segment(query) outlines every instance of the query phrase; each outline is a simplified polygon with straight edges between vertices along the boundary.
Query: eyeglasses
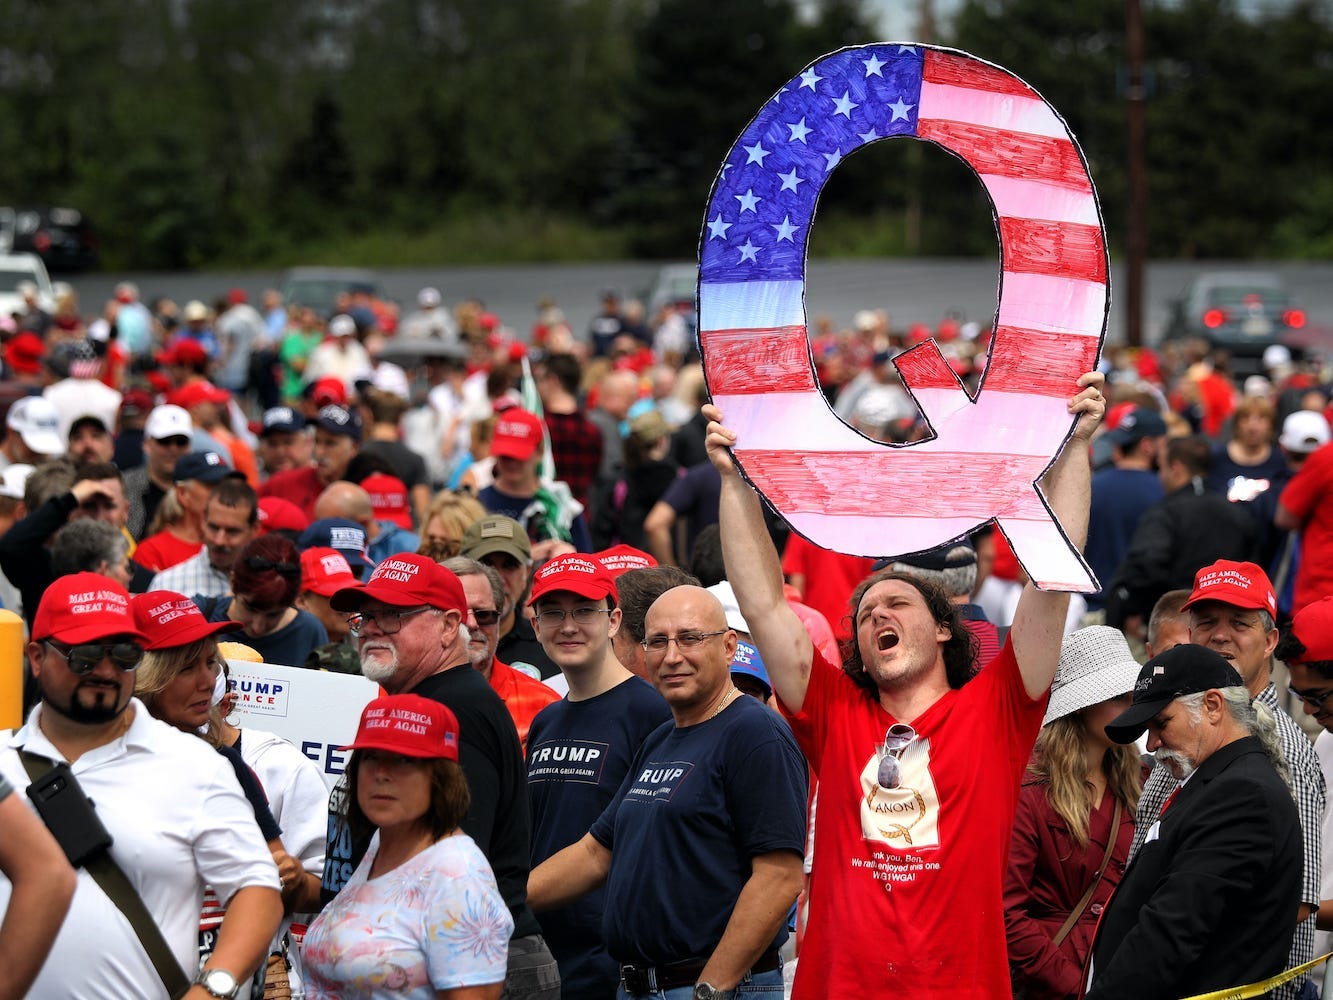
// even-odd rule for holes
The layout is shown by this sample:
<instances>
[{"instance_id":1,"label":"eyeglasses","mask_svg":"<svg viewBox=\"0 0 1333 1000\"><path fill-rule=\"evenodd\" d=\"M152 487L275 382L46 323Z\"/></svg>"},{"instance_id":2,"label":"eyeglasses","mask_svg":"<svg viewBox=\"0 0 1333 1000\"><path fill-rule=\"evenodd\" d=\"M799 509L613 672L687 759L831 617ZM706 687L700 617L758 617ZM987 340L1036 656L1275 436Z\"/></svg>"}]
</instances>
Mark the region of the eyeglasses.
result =
<instances>
[{"instance_id":1,"label":"eyeglasses","mask_svg":"<svg viewBox=\"0 0 1333 1000\"><path fill-rule=\"evenodd\" d=\"M301 571L299 563L284 561L274 561L262 556L251 555L245 558L244 563L250 570L258 572L275 571L281 575L288 576L297 574Z\"/></svg>"},{"instance_id":2,"label":"eyeglasses","mask_svg":"<svg viewBox=\"0 0 1333 1000\"><path fill-rule=\"evenodd\" d=\"M610 609L588 607L576 607L568 612L558 609L550 609L535 613L536 620L543 626L549 628L560 628L568 615L577 625L587 625L593 623L601 613L610 614ZM478 622L482 624L479 617Z\"/></svg>"},{"instance_id":3,"label":"eyeglasses","mask_svg":"<svg viewBox=\"0 0 1333 1000\"><path fill-rule=\"evenodd\" d=\"M1290 693L1298 698L1306 705L1316 710L1321 708L1331 699L1333 699L1333 691L1329 691L1321 693L1306 693L1289 686Z\"/></svg>"},{"instance_id":4,"label":"eyeglasses","mask_svg":"<svg viewBox=\"0 0 1333 1000\"><path fill-rule=\"evenodd\" d=\"M881 756L876 781L881 788L890 789L898 787L901 780L901 770L900 759L906 748L916 740L918 735L912 726L905 724L895 724L887 730L883 744L875 749Z\"/></svg>"},{"instance_id":5,"label":"eyeglasses","mask_svg":"<svg viewBox=\"0 0 1333 1000\"><path fill-rule=\"evenodd\" d=\"M384 635L398 634L402 626L403 619L434 609L430 605L417 608L404 610L389 609L352 615L346 620L351 634L359 637L364 631L366 625L373 622Z\"/></svg>"},{"instance_id":6,"label":"eyeglasses","mask_svg":"<svg viewBox=\"0 0 1333 1000\"><path fill-rule=\"evenodd\" d=\"M177 448L188 448L192 443L190 438L184 435L174 436L174 435L160 439L154 439L159 446Z\"/></svg>"},{"instance_id":7,"label":"eyeglasses","mask_svg":"<svg viewBox=\"0 0 1333 1000\"><path fill-rule=\"evenodd\" d=\"M683 632L674 636L664 635L655 635L647 637L641 644L646 652L658 655L665 654L669 647L670 643L674 641L679 649L684 650L697 648L711 638L726 634L731 629L723 629L711 632Z\"/></svg>"},{"instance_id":8,"label":"eyeglasses","mask_svg":"<svg viewBox=\"0 0 1333 1000\"><path fill-rule=\"evenodd\" d=\"M127 672L136 669L144 654L144 648L137 643L129 642L107 643L88 643L65 647L49 639L44 640L45 644L66 659L69 668L75 675L84 675L90 672L105 658L110 658L113 663L122 670Z\"/></svg>"},{"instance_id":9,"label":"eyeglasses","mask_svg":"<svg viewBox=\"0 0 1333 1000\"><path fill-rule=\"evenodd\" d=\"M489 627L497 624L501 616L499 610L489 609L483 609L471 608L470 611L479 626L484 627Z\"/></svg>"}]
</instances>

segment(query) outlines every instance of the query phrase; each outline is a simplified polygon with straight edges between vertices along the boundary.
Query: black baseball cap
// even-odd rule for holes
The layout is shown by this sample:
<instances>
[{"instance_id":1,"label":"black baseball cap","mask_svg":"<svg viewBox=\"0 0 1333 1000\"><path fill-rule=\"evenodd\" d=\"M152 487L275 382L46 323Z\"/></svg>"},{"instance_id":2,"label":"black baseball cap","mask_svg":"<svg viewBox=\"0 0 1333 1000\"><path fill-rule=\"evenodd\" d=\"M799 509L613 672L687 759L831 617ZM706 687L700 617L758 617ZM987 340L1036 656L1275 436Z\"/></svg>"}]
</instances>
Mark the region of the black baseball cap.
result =
<instances>
[{"instance_id":1,"label":"black baseball cap","mask_svg":"<svg viewBox=\"0 0 1333 1000\"><path fill-rule=\"evenodd\" d=\"M1149 407L1136 407L1123 417L1115 428L1106 432L1107 438L1116 444L1122 446L1135 443L1145 438L1166 436L1167 430L1166 424L1159 412Z\"/></svg>"},{"instance_id":2,"label":"black baseball cap","mask_svg":"<svg viewBox=\"0 0 1333 1000\"><path fill-rule=\"evenodd\" d=\"M872 567L875 572L896 564L900 564L917 569L940 572L950 569L976 565L977 555L975 548L969 540L963 539L927 551L878 560Z\"/></svg>"},{"instance_id":3,"label":"black baseball cap","mask_svg":"<svg viewBox=\"0 0 1333 1000\"><path fill-rule=\"evenodd\" d=\"M333 404L321 407L315 419L317 426L332 434L350 437L359 444L362 437L362 421L356 410Z\"/></svg>"},{"instance_id":4,"label":"black baseball cap","mask_svg":"<svg viewBox=\"0 0 1333 1000\"><path fill-rule=\"evenodd\" d=\"M230 476L243 478L243 474L233 469L223 456L213 451L187 453L179 459L174 467L173 478L174 482L184 482L193 480L212 485Z\"/></svg>"},{"instance_id":5,"label":"black baseball cap","mask_svg":"<svg viewBox=\"0 0 1333 1000\"><path fill-rule=\"evenodd\" d=\"M1231 663L1215 651L1196 644L1180 644L1148 660L1140 670L1133 692L1133 705L1104 727L1108 737L1118 744L1131 744L1145 732L1148 722L1172 701L1181 696L1212 690L1243 685L1243 680Z\"/></svg>"},{"instance_id":6,"label":"black baseball cap","mask_svg":"<svg viewBox=\"0 0 1333 1000\"><path fill-rule=\"evenodd\" d=\"M291 407L285 406L277 406L265 410L262 417L262 428L260 432L261 437L274 432L298 432L305 428L306 422L302 414Z\"/></svg>"}]
</instances>

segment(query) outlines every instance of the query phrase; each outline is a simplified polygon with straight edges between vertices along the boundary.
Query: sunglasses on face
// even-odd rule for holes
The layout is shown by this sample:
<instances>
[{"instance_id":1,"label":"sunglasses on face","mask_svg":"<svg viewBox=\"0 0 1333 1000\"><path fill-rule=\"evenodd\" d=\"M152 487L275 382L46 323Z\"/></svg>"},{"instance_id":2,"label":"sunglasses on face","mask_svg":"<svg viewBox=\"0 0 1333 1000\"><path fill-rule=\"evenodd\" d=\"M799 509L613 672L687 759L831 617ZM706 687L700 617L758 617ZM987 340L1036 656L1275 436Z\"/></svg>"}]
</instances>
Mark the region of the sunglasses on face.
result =
<instances>
[{"instance_id":1,"label":"sunglasses on face","mask_svg":"<svg viewBox=\"0 0 1333 1000\"><path fill-rule=\"evenodd\" d=\"M135 642L101 643L87 643L70 646L59 644L52 640L44 640L45 644L66 659L69 669L77 675L84 675L92 671L104 658L108 658L120 669L127 672L136 669L144 654L144 648Z\"/></svg>"},{"instance_id":2,"label":"sunglasses on face","mask_svg":"<svg viewBox=\"0 0 1333 1000\"><path fill-rule=\"evenodd\" d=\"M492 609L479 609L473 608L469 610L480 627L489 627L495 625L499 620L501 616L499 611Z\"/></svg>"},{"instance_id":3,"label":"sunglasses on face","mask_svg":"<svg viewBox=\"0 0 1333 1000\"><path fill-rule=\"evenodd\" d=\"M264 557L251 555L245 558L245 565L251 570L257 572L276 571L279 575L288 576L299 574L300 568L298 563L283 561L276 562Z\"/></svg>"}]
</instances>

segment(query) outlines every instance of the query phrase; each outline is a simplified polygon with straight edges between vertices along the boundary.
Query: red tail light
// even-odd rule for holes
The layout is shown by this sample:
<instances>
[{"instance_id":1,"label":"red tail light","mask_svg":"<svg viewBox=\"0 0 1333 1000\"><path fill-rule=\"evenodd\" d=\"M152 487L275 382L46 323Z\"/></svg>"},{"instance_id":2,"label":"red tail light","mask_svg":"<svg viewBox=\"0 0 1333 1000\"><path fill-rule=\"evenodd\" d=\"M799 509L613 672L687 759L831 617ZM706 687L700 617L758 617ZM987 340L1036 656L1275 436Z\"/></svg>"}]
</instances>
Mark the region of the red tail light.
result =
<instances>
[{"instance_id":1,"label":"red tail light","mask_svg":"<svg viewBox=\"0 0 1333 1000\"><path fill-rule=\"evenodd\" d=\"M51 243L50 236L44 231L38 231L33 238L33 244L35 248L39 253L47 251L50 247Z\"/></svg>"},{"instance_id":2,"label":"red tail light","mask_svg":"<svg viewBox=\"0 0 1333 1000\"><path fill-rule=\"evenodd\" d=\"M1216 329L1226 322L1227 318L1227 312L1222 309L1214 308L1206 311L1202 317L1204 326L1210 329Z\"/></svg>"},{"instance_id":3,"label":"red tail light","mask_svg":"<svg viewBox=\"0 0 1333 1000\"><path fill-rule=\"evenodd\" d=\"M1283 321L1290 329L1302 329L1306 324L1307 317L1303 309L1287 309L1283 314Z\"/></svg>"}]
</instances>

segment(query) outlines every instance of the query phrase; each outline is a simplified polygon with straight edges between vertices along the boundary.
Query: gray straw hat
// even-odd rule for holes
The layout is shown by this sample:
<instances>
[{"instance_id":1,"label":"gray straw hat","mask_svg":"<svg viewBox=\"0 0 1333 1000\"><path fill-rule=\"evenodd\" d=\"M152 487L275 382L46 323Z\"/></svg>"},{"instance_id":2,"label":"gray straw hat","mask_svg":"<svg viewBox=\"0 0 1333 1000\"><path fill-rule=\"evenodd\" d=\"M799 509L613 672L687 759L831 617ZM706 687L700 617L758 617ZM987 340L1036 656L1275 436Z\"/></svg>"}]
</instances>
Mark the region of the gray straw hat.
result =
<instances>
[{"instance_id":1,"label":"gray straw hat","mask_svg":"<svg viewBox=\"0 0 1333 1000\"><path fill-rule=\"evenodd\" d=\"M1071 633L1064 639L1057 671L1053 682L1047 711L1043 720L1044 725L1083 709L1133 691L1141 667L1133 656L1123 634L1115 628L1100 625L1087 627Z\"/></svg>"}]
</instances>

